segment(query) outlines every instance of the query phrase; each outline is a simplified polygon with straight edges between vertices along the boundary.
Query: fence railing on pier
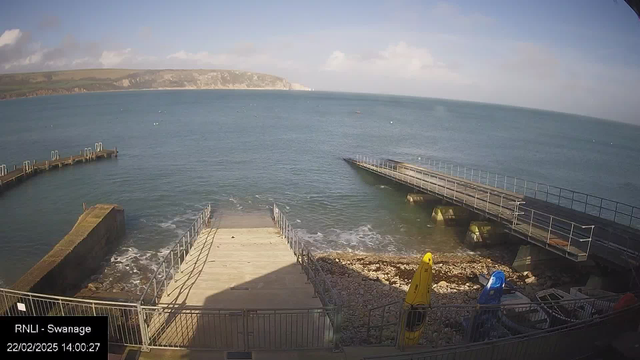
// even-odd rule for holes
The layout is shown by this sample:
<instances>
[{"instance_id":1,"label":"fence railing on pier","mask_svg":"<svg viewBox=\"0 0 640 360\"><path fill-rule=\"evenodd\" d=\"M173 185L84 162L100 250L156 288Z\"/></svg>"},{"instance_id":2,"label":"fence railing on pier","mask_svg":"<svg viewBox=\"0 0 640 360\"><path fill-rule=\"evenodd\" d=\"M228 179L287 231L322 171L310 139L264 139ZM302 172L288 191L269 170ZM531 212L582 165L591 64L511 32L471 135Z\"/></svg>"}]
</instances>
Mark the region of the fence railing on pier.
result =
<instances>
[{"instance_id":1,"label":"fence railing on pier","mask_svg":"<svg viewBox=\"0 0 640 360\"><path fill-rule=\"evenodd\" d=\"M339 338L342 318L341 317L341 310L342 304L335 291L330 284L325 274L316 258L311 251L306 247L284 215L274 202L273 209L273 216L274 222L296 257L313 288L315 294L320 300L323 306L328 309L334 309L328 315L333 327L334 337L334 348L339 348Z\"/></svg>"},{"instance_id":2,"label":"fence railing on pier","mask_svg":"<svg viewBox=\"0 0 640 360\"><path fill-rule=\"evenodd\" d=\"M389 321L391 339L378 345L397 346L401 349L410 349L403 346L407 324L421 320L426 322L424 331L419 343L423 348L419 351L387 355L369 356L364 359L426 360L465 359L485 358L490 359L545 359L549 358L568 359L583 358L595 352L599 343L609 341L626 331L637 331L640 314L640 303L619 309L614 308L615 298L584 299L552 303L564 307L571 311L599 308L602 312L593 317L583 318L536 330L523 331L513 327L519 316L532 324L538 324L555 315L538 311L549 303L537 303L507 306L481 306L477 305L465 306L454 305L448 306L435 306L423 309L398 307L402 309L395 322ZM502 319L506 317L509 311L511 319L506 326ZM389 329L389 327L374 327L374 331ZM379 311L382 307L371 310Z\"/></svg>"},{"instance_id":3,"label":"fence railing on pier","mask_svg":"<svg viewBox=\"0 0 640 360\"><path fill-rule=\"evenodd\" d=\"M591 247L594 226L580 224L549 214L523 206L521 201L508 194L481 186L476 186L467 182L429 171L413 166L406 166L398 162L361 156L357 156L353 161L373 172L443 198L452 203L457 204L505 224L516 235L524 239L541 245L552 251L577 261L582 261L586 260Z\"/></svg>"},{"instance_id":4,"label":"fence railing on pier","mask_svg":"<svg viewBox=\"0 0 640 360\"><path fill-rule=\"evenodd\" d=\"M585 213L628 226L640 229L640 208L632 205L594 195L523 178L506 175L444 161L421 157L415 159L422 166L434 171L438 171L451 176L455 176L466 180L520 194Z\"/></svg>"},{"instance_id":5,"label":"fence railing on pier","mask_svg":"<svg viewBox=\"0 0 640 360\"><path fill-rule=\"evenodd\" d=\"M424 326L424 328L417 344L434 348L481 342L512 337L518 335L546 331L584 320L593 320L613 312L615 304L621 299L622 293L599 297L589 297L546 302L536 301L518 304L486 305L448 305L410 306L401 301L396 301L369 309L367 325L367 334L366 343L370 345L395 346L404 350L405 334ZM552 308L558 309L559 313L548 311Z\"/></svg>"},{"instance_id":6,"label":"fence railing on pier","mask_svg":"<svg viewBox=\"0 0 640 360\"><path fill-rule=\"evenodd\" d=\"M314 257L297 237L283 215L274 207L274 220L295 254L323 306L315 308L275 309L226 309L158 303L164 291L179 269L199 233L208 223L211 216L211 207L209 204L198 216L190 228L174 245L161 262L137 303L112 302L54 296L0 289L0 316L34 316L87 315L92 316L105 315L109 317L109 343L138 346L145 350L152 348L178 348L245 351L258 350L313 349L326 348L339 349L341 314L340 302Z\"/></svg>"},{"instance_id":7,"label":"fence railing on pier","mask_svg":"<svg viewBox=\"0 0 640 360\"><path fill-rule=\"evenodd\" d=\"M0 316L108 316L109 331L109 343L137 346L142 346L145 342L145 327L142 321L140 305L133 303L115 302L81 299L24 292L0 288Z\"/></svg>"},{"instance_id":8,"label":"fence railing on pier","mask_svg":"<svg viewBox=\"0 0 640 360\"><path fill-rule=\"evenodd\" d=\"M313 349L332 347L337 337L335 324L332 319L338 318L338 307L298 309L219 309L204 307L178 307L170 305L144 306L138 303L113 302L55 296L23 292L0 288L0 316L108 316L108 343L139 347L145 350L152 348L176 348L249 351L254 350Z\"/></svg>"},{"instance_id":9,"label":"fence railing on pier","mask_svg":"<svg viewBox=\"0 0 640 360\"><path fill-rule=\"evenodd\" d=\"M209 222L211 215L211 205L209 204L202 211L183 235L179 237L172 247L159 264L155 272L145 287L140 299L140 304L151 305L156 305L160 300L169 284L180 270L180 267L188 254L201 231Z\"/></svg>"},{"instance_id":10,"label":"fence railing on pier","mask_svg":"<svg viewBox=\"0 0 640 360\"><path fill-rule=\"evenodd\" d=\"M21 181L38 173L52 169L74 164L78 162L82 162L93 161L102 158L117 157L118 153L117 147L112 150L103 148L102 142L95 142L94 148L86 147L81 151L79 155L61 158L59 154L58 150L52 150L50 154L50 160L37 162L36 160L26 160L22 162L22 166L14 165L12 170L9 170L5 164L0 164L0 191L3 191Z\"/></svg>"}]
</instances>

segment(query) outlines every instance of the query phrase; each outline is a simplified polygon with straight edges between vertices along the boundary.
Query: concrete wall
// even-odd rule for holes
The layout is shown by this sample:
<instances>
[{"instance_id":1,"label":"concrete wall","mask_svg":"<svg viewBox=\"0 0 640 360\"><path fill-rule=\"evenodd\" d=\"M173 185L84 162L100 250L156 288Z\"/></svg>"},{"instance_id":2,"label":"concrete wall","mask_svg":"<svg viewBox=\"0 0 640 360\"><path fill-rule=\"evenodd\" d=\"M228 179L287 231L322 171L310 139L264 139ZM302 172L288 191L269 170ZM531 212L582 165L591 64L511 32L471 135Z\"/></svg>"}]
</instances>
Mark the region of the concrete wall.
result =
<instances>
[{"instance_id":1,"label":"concrete wall","mask_svg":"<svg viewBox=\"0 0 640 360\"><path fill-rule=\"evenodd\" d=\"M98 271L104 259L116 249L125 232L125 222L124 209L117 205L99 204L92 207L83 213L74 227L47 255L24 275L11 288L15 290L58 295L73 295L82 284Z\"/></svg>"}]
</instances>

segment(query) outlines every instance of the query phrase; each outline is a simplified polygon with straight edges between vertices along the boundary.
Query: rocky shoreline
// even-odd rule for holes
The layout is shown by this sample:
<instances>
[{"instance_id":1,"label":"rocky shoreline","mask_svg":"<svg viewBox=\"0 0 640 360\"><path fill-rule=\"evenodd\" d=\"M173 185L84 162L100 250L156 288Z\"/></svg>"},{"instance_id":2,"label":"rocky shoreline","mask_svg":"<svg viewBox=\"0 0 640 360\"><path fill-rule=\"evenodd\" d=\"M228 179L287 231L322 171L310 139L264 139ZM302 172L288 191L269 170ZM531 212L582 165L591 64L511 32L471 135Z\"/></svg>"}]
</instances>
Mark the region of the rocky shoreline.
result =
<instances>
[{"instance_id":1,"label":"rocky shoreline","mask_svg":"<svg viewBox=\"0 0 640 360\"><path fill-rule=\"evenodd\" d=\"M343 346L371 344L367 336L369 309L379 306L403 300L420 260L420 256L399 256L372 254L334 253L318 254L317 259L343 306L342 341ZM483 249L473 254L434 254L433 285L431 295L432 305L476 304L478 296L482 288L477 279L478 274L489 274L496 269L504 271L508 281L518 287L520 291L530 298L535 300L535 293L541 289L577 285L583 285L584 274L574 268L533 273L529 272L519 273L510 268L508 259L514 254Z\"/></svg>"}]
</instances>

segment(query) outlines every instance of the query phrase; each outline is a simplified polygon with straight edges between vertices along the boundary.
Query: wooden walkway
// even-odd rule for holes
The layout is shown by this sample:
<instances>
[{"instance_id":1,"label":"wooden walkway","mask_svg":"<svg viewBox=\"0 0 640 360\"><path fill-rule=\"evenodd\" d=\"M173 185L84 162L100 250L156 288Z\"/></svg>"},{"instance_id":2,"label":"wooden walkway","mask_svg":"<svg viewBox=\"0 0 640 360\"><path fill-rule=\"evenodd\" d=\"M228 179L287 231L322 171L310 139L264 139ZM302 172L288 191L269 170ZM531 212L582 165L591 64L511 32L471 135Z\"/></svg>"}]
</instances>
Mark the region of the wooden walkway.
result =
<instances>
[{"instance_id":1,"label":"wooden walkway","mask_svg":"<svg viewBox=\"0 0 640 360\"><path fill-rule=\"evenodd\" d=\"M507 230L524 239L576 261L586 260L587 256L593 256L609 265L626 268L640 266L640 231L631 226L626 226L616 222L515 192L476 182L446 173L392 160L359 159L344 159L359 167L441 198L447 201L470 209L478 213L507 225Z\"/></svg>"},{"instance_id":2,"label":"wooden walkway","mask_svg":"<svg viewBox=\"0 0 640 360\"><path fill-rule=\"evenodd\" d=\"M524 202L523 196L512 192L483 185L408 164L390 160L377 161L372 163L353 159L345 159L362 168L436 196L469 209L507 225L507 230L520 237L575 261L582 261L587 259L591 237L591 226L579 224L525 207L518 203Z\"/></svg>"},{"instance_id":3,"label":"wooden walkway","mask_svg":"<svg viewBox=\"0 0 640 360\"><path fill-rule=\"evenodd\" d=\"M24 162L22 166L14 165L12 170L4 168L0 173L0 193L7 190L33 176L39 173L53 169L57 169L66 166L109 158L116 157L118 153L117 148L112 150L106 149L97 151L85 152L78 155L37 162L36 160Z\"/></svg>"},{"instance_id":4,"label":"wooden walkway","mask_svg":"<svg viewBox=\"0 0 640 360\"><path fill-rule=\"evenodd\" d=\"M203 230L194 243L178 273L168 286L150 323L150 338L157 344L171 344L176 347L244 349L249 348L294 348L303 344L307 347L327 347L332 333L331 323L323 311L321 302L314 294L314 290L296 260L295 256L277 230L269 214L226 215L214 220L210 228Z\"/></svg>"}]
</instances>

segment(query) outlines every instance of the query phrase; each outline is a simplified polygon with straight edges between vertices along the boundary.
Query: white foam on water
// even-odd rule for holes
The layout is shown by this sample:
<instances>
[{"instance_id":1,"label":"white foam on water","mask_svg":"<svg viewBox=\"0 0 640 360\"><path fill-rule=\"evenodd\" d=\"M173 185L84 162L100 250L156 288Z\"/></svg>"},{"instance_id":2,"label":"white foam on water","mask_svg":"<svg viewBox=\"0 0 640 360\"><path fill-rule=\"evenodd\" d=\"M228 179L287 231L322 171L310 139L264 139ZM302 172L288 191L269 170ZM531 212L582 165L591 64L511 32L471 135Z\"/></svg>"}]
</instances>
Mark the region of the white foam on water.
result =
<instances>
[{"instance_id":1,"label":"white foam on water","mask_svg":"<svg viewBox=\"0 0 640 360\"><path fill-rule=\"evenodd\" d=\"M389 187L384 185L377 185L378 188L385 189L389 189Z\"/></svg>"},{"instance_id":2,"label":"white foam on water","mask_svg":"<svg viewBox=\"0 0 640 360\"><path fill-rule=\"evenodd\" d=\"M351 230L330 229L325 234L318 232L314 234L308 232L304 229L296 230L298 235L304 241L313 249L317 251L342 251L355 252L359 253L387 251L398 252L397 244L390 235L382 235L373 230L372 226L367 224Z\"/></svg>"},{"instance_id":3,"label":"white foam on water","mask_svg":"<svg viewBox=\"0 0 640 360\"><path fill-rule=\"evenodd\" d=\"M146 285L146 279L149 279L173 246L173 244L162 248L157 251L147 250L140 250L132 246L124 247L120 249L111 257L110 262L101 277L101 281L105 287L111 286L118 282L125 288L122 290L134 293L140 293ZM127 281L120 281L125 273Z\"/></svg>"},{"instance_id":4,"label":"white foam on water","mask_svg":"<svg viewBox=\"0 0 640 360\"><path fill-rule=\"evenodd\" d=\"M243 206L239 203L238 199L237 199L232 196L229 198L229 202L230 200L236 206L237 210L242 210L243 208Z\"/></svg>"},{"instance_id":5,"label":"white foam on water","mask_svg":"<svg viewBox=\"0 0 640 360\"><path fill-rule=\"evenodd\" d=\"M176 216L172 219L158 223L158 225L164 229L175 229L181 235L187 229L185 228L184 230L177 227L176 223L181 222L192 222L196 218L200 211L190 211L186 213ZM145 222L147 221L142 220Z\"/></svg>"}]
</instances>

